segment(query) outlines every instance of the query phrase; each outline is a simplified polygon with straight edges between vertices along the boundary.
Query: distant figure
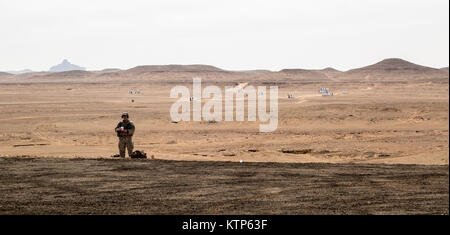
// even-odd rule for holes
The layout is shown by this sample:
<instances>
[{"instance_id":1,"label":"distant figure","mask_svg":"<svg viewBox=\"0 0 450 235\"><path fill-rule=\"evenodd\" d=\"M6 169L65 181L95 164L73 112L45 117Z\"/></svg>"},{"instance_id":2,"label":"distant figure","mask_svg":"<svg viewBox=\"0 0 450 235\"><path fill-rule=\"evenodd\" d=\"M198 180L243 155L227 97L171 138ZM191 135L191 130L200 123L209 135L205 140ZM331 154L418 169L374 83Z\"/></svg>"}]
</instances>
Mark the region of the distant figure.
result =
<instances>
[{"instance_id":1,"label":"distant figure","mask_svg":"<svg viewBox=\"0 0 450 235\"><path fill-rule=\"evenodd\" d=\"M134 145L132 139L135 129L133 122L129 121L129 117L128 113L124 112L121 116L123 120L117 124L115 130L119 138L119 142L118 145L119 149L120 157L125 158L125 150L127 149L128 150L128 154L131 158L131 156L133 152Z\"/></svg>"}]
</instances>

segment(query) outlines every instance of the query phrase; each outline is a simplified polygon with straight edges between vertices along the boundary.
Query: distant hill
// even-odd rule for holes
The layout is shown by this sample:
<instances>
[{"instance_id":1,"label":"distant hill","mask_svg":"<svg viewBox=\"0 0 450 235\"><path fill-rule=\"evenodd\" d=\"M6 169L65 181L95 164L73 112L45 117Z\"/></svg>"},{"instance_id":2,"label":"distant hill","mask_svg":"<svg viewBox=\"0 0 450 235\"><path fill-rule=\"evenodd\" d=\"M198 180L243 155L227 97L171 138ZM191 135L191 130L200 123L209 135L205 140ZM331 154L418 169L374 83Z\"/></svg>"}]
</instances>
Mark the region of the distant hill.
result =
<instances>
[{"instance_id":1,"label":"distant hill","mask_svg":"<svg viewBox=\"0 0 450 235\"><path fill-rule=\"evenodd\" d=\"M0 72L0 76L7 76L12 75L12 74L5 72Z\"/></svg>"},{"instance_id":2,"label":"distant hill","mask_svg":"<svg viewBox=\"0 0 450 235\"><path fill-rule=\"evenodd\" d=\"M166 81L170 82L179 81L192 81L192 78L197 76L202 78L204 81L208 81L224 79L233 72L230 72L213 66L207 65L173 65L148 65L138 66L127 70L123 70L119 72L114 73L110 73L111 77L119 78L136 81L140 80L159 81ZM104 74L99 77L109 77Z\"/></svg>"},{"instance_id":3,"label":"distant hill","mask_svg":"<svg viewBox=\"0 0 450 235\"><path fill-rule=\"evenodd\" d=\"M106 69L101 70L98 72L116 72L121 71L121 69L113 68L108 68Z\"/></svg>"},{"instance_id":4,"label":"distant hill","mask_svg":"<svg viewBox=\"0 0 450 235\"><path fill-rule=\"evenodd\" d=\"M121 69L113 68L106 68L108 69L104 69L96 71L89 71L96 74L98 75L96 76L110 76L114 74L116 75L120 75Z\"/></svg>"},{"instance_id":5,"label":"distant hill","mask_svg":"<svg viewBox=\"0 0 450 235\"><path fill-rule=\"evenodd\" d=\"M330 72L338 72L336 73L342 72L342 71L335 69L331 67L328 67L319 71Z\"/></svg>"},{"instance_id":6,"label":"distant hill","mask_svg":"<svg viewBox=\"0 0 450 235\"><path fill-rule=\"evenodd\" d=\"M284 69L279 71L280 75L281 74L287 75L290 79L288 80L301 80L322 81L330 81L339 74L343 72L340 71L329 67L324 69L319 70L299 69Z\"/></svg>"},{"instance_id":7,"label":"distant hill","mask_svg":"<svg viewBox=\"0 0 450 235\"><path fill-rule=\"evenodd\" d=\"M1 80L7 82L24 82L28 81L33 82L137 82L144 81L176 83L183 82L192 82L192 77L200 77L205 82L224 82L231 83L254 82L259 82L266 84L310 83L319 82L388 82L393 81L397 82L416 81L441 81L448 82L449 75L448 67L440 69L432 68L415 64L401 59L394 58L381 61L375 64L343 72L330 67L322 69L284 69L279 71L259 70L253 70L231 71L208 65L195 64L193 65L144 65L135 67L127 70L123 70L112 68L96 71L73 70L79 68L84 68L71 64L65 59L60 65L52 67L54 71L60 69L70 69L69 71L55 72L29 72L15 75L8 73L0 72Z\"/></svg>"},{"instance_id":8,"label":"distant hill","mask_svg":"<svg viewBox=\"0 0 450 235\"><path fill-rule=\"evenodd\" d=\"M84 79L91 78L91 77L94 73L92 72L80 70L70 70L72 71L56 72L48 72L36 73L24 74L20 76L27 76L22 78L30 79L35 82L39 80L40 81L59 81L57 82L66 81L79 81L79 79Z\"/></svg>"},{"instance_id":9,"label":"distant hill","mask_svg":"<svg viewBox=\"0 0 450 235\"><path fill-rule=\"evenodd\" d=\"M28 69L22 69L24 70L12 71L7 71L7 73L14 74L21 74L34 72L32 70Z\"/></svg>"},{"instance_id":10,"label":"distant hill","mask_svg":"<svg viewBox=\"0 0 450 235\"><path fill-rule=\"evenodd\" d=\"M222 72L226 71L213 66L207 65L142 65L144 66L139 66L126 70L127 73L136 73L157 72Z\"/></svg>"},{"instance_id":11,"label":"distant hill","mask_svg":"<svg viewBox=\"0 0 450 235\"><path fill-rule=\"evenodd\" d=\"M255 70L246 70L232 71L235 72L240 72L252 74L261 74L270 73L273 71L268 70L259 69Z\"/></svg>"},{"instance_id":12,"label":"distant hill","mask_svg":"<svg viewBox=\"0 0 450 235\"><path fill-rule=\"evenodd\" d=\"M317 70L323 73L327 76L331 78L337 77L338 75L342 73L342 71L329 67L326 68L321 70Z\"/></svg>"},{"instance_id":13,"label":"distant hill","mask_svg":"<svg viewBox=\"0 0 450 235\"><path fill-rule=\"evenodd\" d=\"M76 77L86 77L91 75L92 73L92 72L81 70L69 70L71 71L57 72L56 72L44 75L47 77L67 77L75 78Z\"/></svg>"},{"instance_id":14,"label":"distant hill","mask_svg":"<svg viewBox=\"0 0 450 235\"><path fill-rule=\"evenodd\" d=\"M50 68L50 72L62 72L76 70L82 70L82 71L86 70L86 68L76 65L70 63L68 60L64 59L61 63Z\"/></svg>"},{"instance_id":15,"label":"distant hill","mask_svg":"<svg viewBox=\"0 0 450 235\"><path fill-rule=\"evenodd\" d=\"M326 78L325 74L321 72L316 70L298 69L285 69L278 71L281 73L293 75L304 76L318 78Z\"/></svg>"},{"instance_id":16,"label":"distant hill","mask_svg":"<svg viewBox=\"0 0 450 235\"><path fill-rule=\"evenodd\" d=\"M346 80L373 81L407 81L416 80L439 79L448 78L448 73L445 72L439 69L418 65L401 59L396 58L392 58L383 60L375 64L360 68L350 70L339 75L339 79Z\"/></svg>"}]
</instances>

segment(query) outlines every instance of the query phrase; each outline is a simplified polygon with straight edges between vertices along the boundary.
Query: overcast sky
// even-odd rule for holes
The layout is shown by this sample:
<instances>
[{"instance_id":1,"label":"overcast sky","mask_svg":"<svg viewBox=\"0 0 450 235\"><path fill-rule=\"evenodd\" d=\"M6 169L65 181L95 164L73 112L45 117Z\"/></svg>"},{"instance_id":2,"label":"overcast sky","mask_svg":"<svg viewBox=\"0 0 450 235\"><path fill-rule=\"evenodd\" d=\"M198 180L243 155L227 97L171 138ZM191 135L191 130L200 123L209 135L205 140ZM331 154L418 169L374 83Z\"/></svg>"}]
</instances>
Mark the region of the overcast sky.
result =
<instances>
[{"instance_id":1,"label":"overcast sky","mask_svg":"<svg viewBox=\"0 0 450 235\"><path fill-rule=\"evenodd\" d=\"M369 65L385 58L398 57L420 64L433 67L443 67L449 65L449 0L302 0L287 1L279 0L178 0L145 1L131 0L124 1L100 0L42 0L38 1L12 0L0 0L0 71L27 69L43 71L67 58L71 62L91 70L110 68L125 69L144 64L208 64L231 70L252 69L262 69L279 70L283 68L297 68L318 69L330 66L342 70Z\"/></svg>"}]
</instances>

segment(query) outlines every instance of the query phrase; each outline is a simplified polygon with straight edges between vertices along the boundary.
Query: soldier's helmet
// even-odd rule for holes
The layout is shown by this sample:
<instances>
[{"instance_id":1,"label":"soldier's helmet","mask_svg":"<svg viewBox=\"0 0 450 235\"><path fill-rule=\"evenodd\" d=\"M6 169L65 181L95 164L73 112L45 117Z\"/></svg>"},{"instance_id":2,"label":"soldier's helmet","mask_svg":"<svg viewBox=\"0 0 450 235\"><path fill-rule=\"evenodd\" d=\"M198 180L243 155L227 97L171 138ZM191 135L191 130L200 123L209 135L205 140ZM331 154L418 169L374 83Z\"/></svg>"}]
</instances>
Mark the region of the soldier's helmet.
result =
<instances>
[{"instance_id":1,"label":"soldier's helmet","mask_svg":"<svg viewBox=\"0 0 450 235\"><path fill-rule=\"evenodd\" d=\"M128 119L129 115L127 112L123 112L121 116L123 119L123 117L127 117Z\"/></svg>"}]
</instances>

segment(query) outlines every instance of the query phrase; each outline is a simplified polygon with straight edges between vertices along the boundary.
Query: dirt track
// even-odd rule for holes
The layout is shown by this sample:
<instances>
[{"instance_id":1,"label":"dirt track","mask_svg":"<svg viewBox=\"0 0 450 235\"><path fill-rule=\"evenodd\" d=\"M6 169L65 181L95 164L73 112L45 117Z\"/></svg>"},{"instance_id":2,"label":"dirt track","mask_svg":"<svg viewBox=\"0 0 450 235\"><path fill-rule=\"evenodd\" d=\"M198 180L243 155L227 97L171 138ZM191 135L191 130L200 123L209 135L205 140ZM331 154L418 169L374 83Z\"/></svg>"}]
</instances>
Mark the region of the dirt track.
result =
<instances>
[{"instance_id":1,"label":"dirt track","mask_svg":"<svg viewBox=\"0 0 450 235\"><path fill-rule=\"evenodd\" d=\"M284 163L237 163L231 162L146 160L39 158L20 158L0 157L0 214L449 214L449 166L390 165L374 164L333 164L311 163L304 164Z\"/></svg>"}]
</instances>

